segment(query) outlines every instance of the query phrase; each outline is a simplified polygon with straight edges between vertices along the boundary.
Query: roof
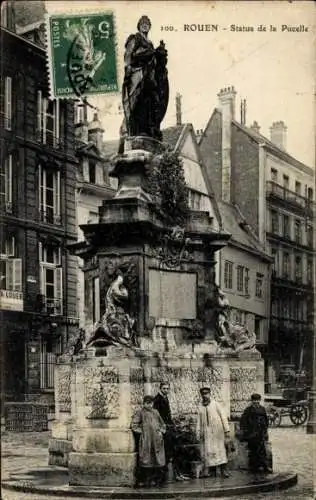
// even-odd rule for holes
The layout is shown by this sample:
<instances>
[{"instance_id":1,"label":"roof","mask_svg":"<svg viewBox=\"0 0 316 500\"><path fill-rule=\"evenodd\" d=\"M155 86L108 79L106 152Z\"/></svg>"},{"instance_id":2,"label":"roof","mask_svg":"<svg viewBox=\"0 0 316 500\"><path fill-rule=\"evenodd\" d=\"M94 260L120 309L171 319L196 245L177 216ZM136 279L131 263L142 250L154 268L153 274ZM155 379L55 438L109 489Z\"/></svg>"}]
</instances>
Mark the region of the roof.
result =
<instances>
[{"instance_id":1,"label":"roof","mask_svg":"<svg viewBox=\"0 0 316 500\"><path fill-rule=\"evenodd\" d=\"M231 242L236 243L244 247L248 247L250 253L258 253L262 257L266 257L269 262L271 259L265 251L263 246L247 224L244 218L237 207L221 200L217 200L218 209L221 215L223 229L232 235Z\"/></svg>"},{"instance_id":2,"label":"roof","mask_svg":"<svg viewBox=\"0 0 316 500\"><path fill-rule=\"evenodd\" d=\"M303 172L309 175L314 175L314 171L312 168L301 162L284 150L280 148L269 139L263 135L257 132L251 128L241 124L235 120L232 120L232 124L237 128L242 131L258 144L263 146L270 152L284 161L289 163ZM222 114L221 109L215 108L206 126L199 142L199 146L206 139L205 133L215 114Z\"/></svg>"},{"instance_id":3,"label":"roof","mask_svg":"<svg viewBox=\"0 0 316 500\"><path fill-rule=\"evenodd\" d=\"M235 126L243 131L254 140L259 144L262 144L268 150L283 160L289 163L307 174L314 175L314 172L312 168L301 162L284 150L280 148L270 140L263 135L246 126L241 124L235 120L231 121Z\"/></svg>"},{"instance_id":4,"label":"roof","mask_svg":"<svg viewBox=\"0 0 316 500\"><path fill-rule=\"evenodd\" d=\"M167 143L174 150L176 147L183 131L186 126L186 124L181 124L183 125L178 125L169 127L162 130L163 138L163 142Z\"/></svg>"}]
</instances>

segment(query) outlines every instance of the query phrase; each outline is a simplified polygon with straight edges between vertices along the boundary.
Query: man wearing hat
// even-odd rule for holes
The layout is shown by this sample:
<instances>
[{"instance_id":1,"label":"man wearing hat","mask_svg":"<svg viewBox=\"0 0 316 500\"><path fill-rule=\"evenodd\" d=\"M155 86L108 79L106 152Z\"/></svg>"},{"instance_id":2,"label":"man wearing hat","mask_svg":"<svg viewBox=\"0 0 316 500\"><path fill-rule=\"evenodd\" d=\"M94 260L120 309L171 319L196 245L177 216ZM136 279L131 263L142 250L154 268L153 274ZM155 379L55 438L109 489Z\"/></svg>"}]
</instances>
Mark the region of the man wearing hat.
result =
<instances>
[{"instance_id":1,"label":"man wearing hat","mask_svg":"<svg viewBox=\"0 0 316 500\"><path fill-rule=\"evenodd\" d=\"M229 477L227 470L227 454L225 445L225 441L230 438L230 430L228 420L223 409L219 403L211 398L211 391L209 387L201 387L200 392L202 399L202 404L199 408L197 422L197 436L200 442L200 448L201 458L204 468L204 476L209 477L210 473L216 477L216 467L220 465L221 475L225 478Z\"/></svg>"},{"instance_id":2,"label":"man wearing hat","mask_svg":"<svg viewBox=\"0 0 316 500\"><path fill-rule=\"evenodd\" d=\"M266 443L268 440L268 418L265 408L260 404L261 398L260 394L254 393L251 397L251 403L244 411L240 420L240 424L241 438L245 441L247 441L249 453L249 470L254 473L261 471L268 473L273 472L268 465Z\"/></svg>"}]
</instances>

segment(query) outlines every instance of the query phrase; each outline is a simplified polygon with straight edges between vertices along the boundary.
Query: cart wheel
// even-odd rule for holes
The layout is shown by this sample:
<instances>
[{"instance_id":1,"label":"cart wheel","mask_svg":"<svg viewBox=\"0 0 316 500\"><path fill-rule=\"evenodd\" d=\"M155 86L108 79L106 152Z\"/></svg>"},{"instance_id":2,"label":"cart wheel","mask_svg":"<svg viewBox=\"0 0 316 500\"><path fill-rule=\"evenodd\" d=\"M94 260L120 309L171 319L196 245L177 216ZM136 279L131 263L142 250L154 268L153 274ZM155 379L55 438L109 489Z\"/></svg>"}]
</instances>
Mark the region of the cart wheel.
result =
<instances>
[{"instance_id":1,"label":"cart wheel","mask_svg":"<svg viewBox=\"0 0 316 500\"><path fill-rule=\"evenodd\" d=\"M289 415L291 420L293 424L297 426L299 425L303 425L306 421L308 416L308 412L307 408L303 405L297 404L298 405L293 405L290 410L290 414Z\"/></svg>"},{"instance_id":2,"label":"cart wheel","mask_svg":"<svg viewBox=\"0 0 316 500\"><path fill-rule=\"evenodd\" d=\"M278 427L281 423L281 415L279 411L274 409L273 409L269 415L268 416L269 423L269 427Z\"/></svg>"}]
</instances>

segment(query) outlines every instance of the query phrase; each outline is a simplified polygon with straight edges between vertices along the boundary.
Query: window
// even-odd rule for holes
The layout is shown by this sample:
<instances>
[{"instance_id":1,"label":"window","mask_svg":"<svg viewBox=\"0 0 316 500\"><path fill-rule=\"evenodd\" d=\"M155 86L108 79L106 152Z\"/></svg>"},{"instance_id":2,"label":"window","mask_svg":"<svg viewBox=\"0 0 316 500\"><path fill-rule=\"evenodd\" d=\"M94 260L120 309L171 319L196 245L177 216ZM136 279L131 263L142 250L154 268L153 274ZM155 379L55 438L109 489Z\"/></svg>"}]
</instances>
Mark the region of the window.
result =
<instances>
[{"instance_id":1,"label":"window","mask_svg":"<svg viewBox=\"0 0 316 500\"><path fill-rule=\"evenodd\" d=\"M60 171L49 167L45 168L39 165L38 173L39 179L38 186L39 184L39 199L40 221L53 224L61 224L60 209Z\"/></svg>"},{"instance_id":2,"label":"window","mask_svg":"<svg viewBox=\"0 0 316 500\"><path fill-rule=\"evenodd\" d=\"M249 269L245 268L244 269L245 274L244 283L244 291L246 295L249 295Z\"/></svg>"},{"instance_id":3,"label":"window","mask_svg":"<svg viewBox=\"0 0 316 500\"><path fill-rule=\"evenodd\" d=\"M312 259L308 259L307 262L307 282L309 285L313 283L313 261Z\"/></svg>"},{"instance_id":4,"label":"window","mask_svg":"<svg viewBox=\"0 0 316 500\"><path fill-rule=\"evenodd\" d=\"M287 215L283 215L283 236L286 238L290 238L290 223L289 216Z\"/></svg>"},{"instance_id":5,"label":"window","mask_svg":"<svg viewBox=\"0 0 316 500\"><path fill-rule=\"evenodd\" d=\"M309 187L308 186L307 193L308 200L312 201L313 199L313 189Z\"/></svg>"},{"instance_id":6,"label":"window","mask_svg":"<svg viewBox=\"0 0 316 500\"><path fill-rule=\"evenodd\" d=\"M188 203L191 210L197 210L197 211L201 210L201 194L197 192L190 189L189 188L188 197Z\"/></svg>"},{"instance_id":7,"label":"window","mask_svg":"<svg viewBox=\"0 0 316 500\"><path fill-rule=\"evenodd\" d=\"M283 175L283 186L285 189L289 189L289 177L287 175Z\"/></svg>"},{"instance_id":8,"label":"window","mask_svg":"<svg viewBox=\"0 0 316 500\"><path fill-rule=\"evenodd\" d=\"M235 311L235 322L239 324L242 324L242 311L241 311L237 309Z\"/></svg>"},{"instance_id":9,"label":"window","mask_svg":"<svg viewBox=\"0 0 316 500\"><path fill-rule=\"evenodd\" d=\"M273 262L273 266L272 273L277 276L278 275L279 267L279 258L278 249L274 248L272 248L271 251L271 256L272 256L274 260Z\"/></svg>"},{"instance_id":10,"label":"window","mask_svg":"<svg viewBox=\"0 0 316 500\"><path fill-rule=\"evenodd\" d=\"M246 293L247 295L249 292L249 269L245 268L244 266L238 265L237 268L237 291Z\"/></svg>"},{"instance_id":11,"label":"window","mask_svg":"<svg viewBox=\"0 0 316 500\"><path fill-rule=\"evenodd\" d=\"M16 251L15 240L14 236L10 236L2 239L1 244L0 264L1 266L1 290L18 292L22 293L22 259L16 258ZM11 298L20 298L20 293L19 296L15 296Z\"/></svg>"},{"instance_id":12,"label":"window","mask_svg":"<svg viewBox=\"0 0 316 500\"><path fill-rule=\"evenodd\" d=\"M299 220L295 220L295 242L297 243L301 243L302 235L302 228L301 221Z\"/></svg>"},{"instance_id":13,"label":"window","mask_svg":"<svg viewBox=\"0 0 316 500\"><path fill-rule=\"evenodd\" d=\"M84 123L84 105L80 103L75 103L74 108L74 121L75 125Z\"/></svg>"},{"instance_id":14,"label":"window","mask_svg":"<svg viewBox=\"0 0 316 500\"><path fill-rule=\"evenodd\" d=\"M279 219L278 212L271 210L271 228L272 232L277 234L279 231Z\"/></svg>"},{"instance_id":15,"label":"window","mask_svg":"<svg viewBox=\"0 0 316 500\"><path fill-rule=\"evenodd\" d=\"M300 256L296 256L295 259L295 280L301 282L302 280L302 259Z\"/></svg>"},{"instance_id":16,"label":"window","mask_svg":"<svg viewBox=\"0 0 316 500\"><path fill-rule=\"evenodd\" d=\"M95 184L96 182L96 163L92 161L89 161L88 165L89 171L89 178L88 182Z\"/></svg>"},{"instance_id":17,"label":"window","mask_svg":"<svg viewBox=\"0 0 316 500\"><path fill-rule=\"evenodd\" d=\"M224 268L224 288L228 289L232 289L233 287L233 263L228 261L225 261Z\"/></svg>"},{"instance_id":18,"label":"window","mask_svg":"<svg viewBox=\"0 0 316 500\"><path fill-rule=\"evenodd\" d=\"M299 181L295 181L295 192L297 195L301 195L301 187L302 187L300 182Z\"/></svg>"},{"instance_id":19,"label":"window","mask_svg":"<svg viewBox=\"0 0 316 500\"><path fill-rule=\"evenodd\" d=\"M62 278L61 255L61 251L60 247L51 244L41 243L40 241L39 246L40 274L40 287L43 298L43 307L45 312L52 315L62 314Z\"/></svg>"},{"instance_id":20,"label":"window","mask_svg":"<svg viewBox=\"0 0 316 500\"><path fill-rule=\"evenodd\" d=\"M12 211L12 155L10 155L4 159L4 163L1 163L0 178L0 198L1 208L4 208L6 212L11 213Z\"/></svg>"},{"instance_id":21,"label":"window","mask_svg":"<svg viewBox=\"0 0 316 500\"><path fill-rule=\"evenodd\" d=\"M8 76L7 76L4 83L5 89L4 88L5 93L4 110L4 117L5 121L4 123L5 129L10 130L11 130L12 124L12 78Z\"/></svg>"},{"instance_id":22,"label":"window","mask_svg":"<svg viewBox=\"0 0 316 500\"><path fill-rule=\"evenodd\" d=\"M58 146L59 142L59 100L50 100L42 96L42 91L38 91L37 96L37 138L44 144L54 147Z\"/></svg>"},{"instance_id":23,"label":"window","mask_svg":"<svg viewBox=\"0 0 316 500\"><path fill-rule=\"evenodd\" d=\"M307 225L306 232L306 240L307 246L312 247L313 247L313 227L309 225Z\"/></svg>"},{"instance_id":24,"label":"window","mask_svg":"<svg viewBox=\"0 0 316 500\"><path fill-rule=\"evenodd\" d=\"M263 283L264 275L259 273L256 273L256 289L255 294L257 298L263 298Z\"/></svg>"},{"instance_id":25,"label":"window","mask_svg":"<svg viewBox=\"0 0 316 500\"><path fill-rule=\"evenodd\" d=\"M278 171L276 169L272 168L271 169L271 180L276 183L278 182Z\"/></svg>"},{"instance_id":26,"label":"window","mask_svg":"<svg viewBox=\"0 0 316 500\"><path fill-rule=\"evenodd\" d=\"M302 186L301 182L297 181L295 181L295 192L297 195L301 195L302 193Z\"/></svg>"},{"instance_id":27,"label":"window","mask_svg":"<svg viewBox=\"0 0 316 500\"><path fill-rule=\"evenodd\" d=\"M56 360L56 355L61 354L61 344L60 339L54 339L50 337L46 337L42 336L41 340L40 351L40 389L54 389L54 375Z\"/></svg>"},{"instance_id":28,"label":"window","mask_svg":"<svg viewBox=\"0 0 316 500\"><path fill-rule=\"evenodd\" d=\"M290 256L288 253L284 253L283 256L283 277L285 278L289 278L290 274Z\"/></svg>"}]
</instances>

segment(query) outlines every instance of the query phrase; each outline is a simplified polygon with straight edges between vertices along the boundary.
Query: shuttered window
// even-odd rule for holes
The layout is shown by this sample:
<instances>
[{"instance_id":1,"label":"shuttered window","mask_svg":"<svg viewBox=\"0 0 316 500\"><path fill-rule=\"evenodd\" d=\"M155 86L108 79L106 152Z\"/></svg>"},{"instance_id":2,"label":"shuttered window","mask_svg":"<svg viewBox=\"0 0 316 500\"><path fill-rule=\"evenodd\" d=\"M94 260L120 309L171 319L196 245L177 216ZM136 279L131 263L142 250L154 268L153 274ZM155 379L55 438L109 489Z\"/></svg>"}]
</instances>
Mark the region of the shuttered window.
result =
<instances>
[{"instance_id":1,"label":"shuttered window","mask_svg":"<svg viewBox=\"0 0 316 500\"><path fill-rule=\"evenodd\" d=\"M40 271L40 283L41 293L44 299L43 302L44 303L46 312L53 315L58 314L62 314L63 285L62 278L61 255L61 249L58 247L40 242L39 245Z\"/></svg>"},{"instance_id":2,"label":"shuttered window","mask_svg":"<svg viewBox=\"0 0 316 500\"><path fill-rule=\"evenodd\" d=\"M6 77L5 78L5 100L4 104L5 124L5 129L10 130L11 130L12 126L12 78L8 76Z\"/></svg>"},{"instance_id":3,"label":"shuttered window","mask_svg":"<svg viewBox=\"0 0 316 500\"><path fill-rule=\"evenodd\" d=\"M0 172L0 199L1 207L8 213L12 213L12 155L8 155L4 160L1 165Z\"/></svg>"}]
</instances>

